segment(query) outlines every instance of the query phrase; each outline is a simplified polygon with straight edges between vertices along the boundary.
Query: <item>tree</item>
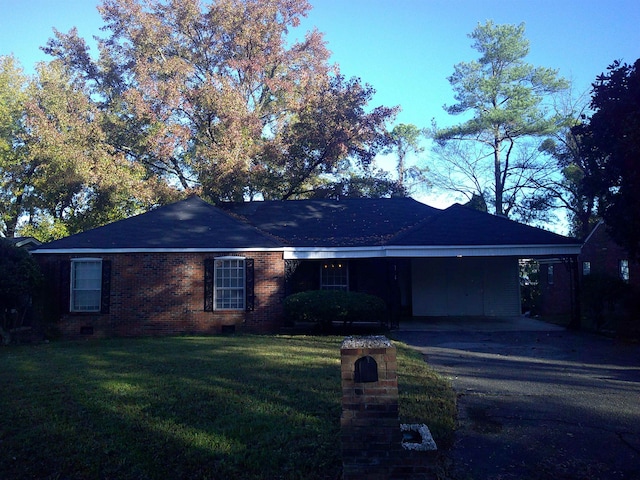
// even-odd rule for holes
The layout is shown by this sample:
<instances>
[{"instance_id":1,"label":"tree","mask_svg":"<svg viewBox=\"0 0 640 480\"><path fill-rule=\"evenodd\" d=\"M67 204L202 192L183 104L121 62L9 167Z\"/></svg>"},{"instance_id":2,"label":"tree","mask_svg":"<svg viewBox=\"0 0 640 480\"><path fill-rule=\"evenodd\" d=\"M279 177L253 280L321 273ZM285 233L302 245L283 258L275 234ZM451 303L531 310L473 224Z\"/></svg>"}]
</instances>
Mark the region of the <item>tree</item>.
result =
<instances>
[{"instance_id":1,"label":"tree","mask_svg":"<svg viewBox=\"0 0 640 480\"><path fill-rule=\"evenodd\" d=\"M544 199L538 197L533 180L553 173L533 140L556 131L562 119L548 113L544 103L545 98L568 88L567 82L559 77L556 70L533 66L523 61L529 52L529 42L525 39L525 25L497 25L490 21L479 26L469 35L474 42L472 47L481 54L480 60L455 64L453 75L449 77L457 103L444 108L451 115L470 113L473 117L456 126L440 129L434 126L434 138L438 144L436 152L445 163L451 151L445 147L451 143L472 143L474 147L454 147L466 153L466 157L459 159L473 185L466 192L469 198L472 194L491 195L496 215L507 215L518 207L521 214L530 214L544 204ZM458 178L453 182L460 187L462 178Z\"/></svg>"},{"instance_id":2,"label":"tree","mask_svg":"<svg viewBox=\"0 0 640 480\"><path fill-rule=\"evenodd\" d=\"M584 188L594 188L602 199L602 215L614 239L636 257L640 257L640 58L633 65L625 64L617 61L608 67L607 72L597 77L596 81L593 85L591 107L594 112L586 122L573 128L572 133L580 137L583 143L587 165L594 173L590 178L590 183L583 182Z\"/></svg>"},{"instance_id":3,"label":"tree","mask_svg":"<svg viewBox=\"0 0 640 480\"><path fill-rule=\"evenodd\" d=\"M279 137L270 145L261 161L263 176L259 183L268 187L261 192L265 197L282 199L299 198L311 195L316 188L326 189L327 182L343 183L342 176L353 168L352 159L366 174L376 154L385 146L386 122L394 113L393 109L378 107L367 113L365 108L373 95L374 89L355 78L348 80L339 75L331 79L318 96L312 97L296 111L295 120L285 125Z\"/></svg>"},{"instance_id":4,"label":"tree","mask_svg":"<svg viewBox=\"0 0 640 480\"><path fill-rule=\"evenodd\" d=\"M25 129L23 140L27 149L25 166L29 171L27 186L28 194L24 201L23 215L28 216L28 232L46 241L56 236L74 233L139 213L169 197L171 193L140 166L129 161L107 143L103 128L104 120L102 113L91 100L82 80L71 76L59 61L37 66L37 74L29 88L29 98L25 105Z\"/></svg>"},{"instance_id":5,"label":"tree","mask_svg":"<svg viewBox=\"0 0 640 480\"><path fill-rule=\"evenodd\" d=\"M104 0L99 8L110 36L99 41L100 57L96 60L91 59L86 43L73 30L66 34L58 32L45 49L87 82L101 109L108 114L108 143L153 174L182 189L199 188L211 199L241 201L248 198L291 198L306 192L311 195L315 185L322 185L340 162L367 163L369 154L376 151L382 137L381 125L393 116L394 109L376 109L368 114L365 109L371 97L371 88L354 79L345 81L328 62L329 56L320 32L309 31L303 40L292 42L288 35L311 7L305 0L217 0L205 5L199 0Z\"/></svg>"},{"instance_id":6,"label":"tree","mask_svg":"<svg viewBox=\"0 0 640 480\"><path fill-rule=\"evenodd\" d=\"M26 99L26 90L27 78L16 61L12 56L0 56L0 221L0 233L13 238L20 215L29 169L25 167L25 149L20 137L24 127L24 107Z\"/></svg>"},{"instance_id":7,"label":"tree","mask_svg":"<svg viewBox=\"0 0 640 480\"><path fill-rule=\"evenodd\" d=\"M12 237L17 233L27 234L46 241L93 227L137 213L157 203L167 195L167 188L156 181L141 168L129 162L106 142L103 128L104 116L91 99L81 79L72 77L60 62L38 65L36 75L31 78L25 77L12 57L1 57L0 62L0 198L4 236ZM28 225L19 225L26 218Z\"/></svg>"},{"instance_id":8,"label":"tree","mask_svg":"<svg viewBox=\"0 0 640 480\"><path fill-rule=\"evenodd\" d=\"M382 153L395 153L397 156L397 185L396 189L401 195L406 196L416 184L427 184L425 176L424 176L426 169L422 169L416 166L408 166L407 163L409 155L414 154L418 155L424 151L424 147L419 144L423 133L419 128L412 124L397 124L389 134L388 144ZM407 184L408 180L412 183Z\"/></svg>"},{"instance_id":9,"label":"tree","mask_svg":"<svg viewBox=\"0 0 640 480\"><path fill-rule=\"evenodd\" d=\"M545 140L541 147L556 159L558 168L563 175L559 178L554 178L543 186L549 193L553 203L569 212L570 234L578 238L586 238L601 217L598 209L604 204L596 186L599 173L587 159L583 138L572 131L572 127L568 126L560 131L556 137ZM573 126L580 125L577 120Z\"/></svg>"}]
</instances>

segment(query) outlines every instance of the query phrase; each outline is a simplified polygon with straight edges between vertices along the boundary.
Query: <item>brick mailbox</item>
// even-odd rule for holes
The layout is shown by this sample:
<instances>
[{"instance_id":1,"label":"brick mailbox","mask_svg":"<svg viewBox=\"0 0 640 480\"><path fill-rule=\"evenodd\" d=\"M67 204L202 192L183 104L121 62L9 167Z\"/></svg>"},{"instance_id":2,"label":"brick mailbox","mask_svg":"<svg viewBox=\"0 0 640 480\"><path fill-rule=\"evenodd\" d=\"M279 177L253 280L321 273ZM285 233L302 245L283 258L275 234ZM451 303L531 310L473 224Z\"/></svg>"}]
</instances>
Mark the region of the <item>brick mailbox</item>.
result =
<instances>
[{"instance_id":1,"label":"brick mailbox","mask_svg":"<svg viewBox=\"0 0 640 480\"><path fill-rule=\"evenodd\" d=\"M379 480L432 479L436 478L431 455L424 451L425 435L419 434L422 426L428 432L427 426L400 425L398 413L398 387L396 349L386 337L382 336L346 337L341 346L342 411L341 428L343 471L343 480ZM412 441L410 433L422 437Z\"/></svg>"},{"instance_id":2,"label":"brick mailbox","mask_svg":"<svg viewBox=\"0 0 640 480\"><path fill-rule=\"evenodd\" d=\"M342 406L341 428L344 480L389 478L389 473L397 459L401 446L402 435L398 418L398 393L396 349L385 336L369 336L367 337L346 337L342 344L341 351Z\"/></svg>"}]
</instances>

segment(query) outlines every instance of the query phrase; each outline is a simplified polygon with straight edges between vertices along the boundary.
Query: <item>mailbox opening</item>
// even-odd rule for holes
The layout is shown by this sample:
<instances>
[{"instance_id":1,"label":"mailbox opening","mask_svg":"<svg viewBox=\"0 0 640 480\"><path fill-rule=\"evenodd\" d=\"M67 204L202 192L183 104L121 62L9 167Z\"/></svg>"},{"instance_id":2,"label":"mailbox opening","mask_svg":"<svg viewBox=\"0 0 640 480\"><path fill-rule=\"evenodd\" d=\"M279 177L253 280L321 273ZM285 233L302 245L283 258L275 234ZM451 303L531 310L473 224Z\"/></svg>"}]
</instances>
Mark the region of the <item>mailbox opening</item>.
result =
<instances>
[{"instance_id":1,"label":"mailbox opening","mask_svg":"<svg viewBox=\"0 0 640 480\"><path fill-rule=\"evenodd\" d=\"M366 356L356 360L354 367L354 383L363 383L378 382L378 371L377 364L374 358L370 356Z\"/></svg>"}]
</instances>

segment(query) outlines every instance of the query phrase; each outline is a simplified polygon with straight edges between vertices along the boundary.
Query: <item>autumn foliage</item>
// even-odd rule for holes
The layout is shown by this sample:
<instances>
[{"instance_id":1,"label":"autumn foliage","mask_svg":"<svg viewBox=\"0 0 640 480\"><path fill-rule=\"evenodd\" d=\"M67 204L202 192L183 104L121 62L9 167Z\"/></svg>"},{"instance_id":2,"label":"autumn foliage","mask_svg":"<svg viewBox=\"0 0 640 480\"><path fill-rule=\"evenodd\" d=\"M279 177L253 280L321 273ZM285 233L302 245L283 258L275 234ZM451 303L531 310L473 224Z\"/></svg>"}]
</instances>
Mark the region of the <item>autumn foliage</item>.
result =
<instances>
[{"instance_id":1,"label":"autumn foliage","mask_svg":"<svg viewBox=\"0 0 640 480\"><path fill-rule=\"evenodd\" d=\"M391 194L396 187L386 174L372 167L372 160L387 140L387 123L394 118L396 108L370 107L374 89L357 78L346 79L332 63L321 33L315 30L299 33L296 29L311 7L305 0L104 0L98 7L104 22L96 53L74 28L67 32L55 31L43 50L52 56L52 61L38 65L34 78L26 77L11 57L0 57L0 113L7 128L0 130L0 201L3 205L0 232L12 237L16 231L48 240L124 218L196 191L213 201L303 198L322 196Z\"/></svg>"},{"instance_id":2,"label":"autumn foliage","mask_svg":"<svg viewBox=\"0 0 640 480\"><path fill-rule=\"evenodd\" d=\"M337 173L340 162L349 159L367 165L384 135L385 123L394 113L393 109L382 108L364 112L374 91L356 79L346 80L340 76L337 67L329 64L329 53L319 32L313 30L298 39L292 33L311 6L304 0L219 0L208 4L195 0L163 1L105 0L99 8L109 36L101 40L99 60L91 60L86 43L73 31L66 34L58 32L45 49L90 85L93 95L111 115L111 143L153 174L183 189L201 188L204 194L215 200L240 200L262 196L266 198L287 198L304 195Z\"/></svg>"}]
</instances>

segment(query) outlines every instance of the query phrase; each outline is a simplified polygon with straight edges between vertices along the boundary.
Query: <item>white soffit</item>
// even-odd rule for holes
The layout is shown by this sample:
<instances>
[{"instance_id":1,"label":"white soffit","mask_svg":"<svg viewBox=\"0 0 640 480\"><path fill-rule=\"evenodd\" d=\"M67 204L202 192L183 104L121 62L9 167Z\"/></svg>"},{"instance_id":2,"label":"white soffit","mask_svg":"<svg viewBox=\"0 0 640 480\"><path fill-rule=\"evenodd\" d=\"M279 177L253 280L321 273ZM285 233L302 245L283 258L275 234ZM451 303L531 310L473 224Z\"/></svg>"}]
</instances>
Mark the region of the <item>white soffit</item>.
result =
<instances>
[{"instance_id":1,"label":"white soffit","mask_svg":"<svg viewBox=\"0 0 640 480\"><path fill-rule=\"evenodd\" d=\"M523 257L547 255L576 255L580 253L581 245L516 245L494 246L428 246L424 247L410 246L362 247L322 248L312 247L284 248L284 259L294 259L303 260L307 259L356 258L407 257L411 258L444 257L461 257L514 256Z\"/></svg>"},{"instance_id":2,"label":"white soffit","mask_svg":"<svg viewBox=\"0 0 640 480\"><path fill-rule=\"evenodd\" d=\"M88 249L36 249L31 253L40 254L110 254L133 253L186 253L253 252L283 252L283 259L300 260L316 260L340 258L348 259L365 258L401 257L414 258L443 257L466 257L509 256L527 257L549 255L559 256L568 255L576 255L580 253L581 245L516 245L494 246L384 246L358 247L296 247L274 248L217 248L213 249L187 248L182 249L176 248L165 249L161 248Z\"/></svg>"}]
</instances>

